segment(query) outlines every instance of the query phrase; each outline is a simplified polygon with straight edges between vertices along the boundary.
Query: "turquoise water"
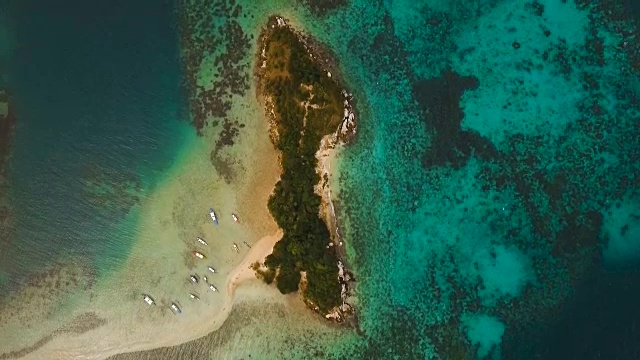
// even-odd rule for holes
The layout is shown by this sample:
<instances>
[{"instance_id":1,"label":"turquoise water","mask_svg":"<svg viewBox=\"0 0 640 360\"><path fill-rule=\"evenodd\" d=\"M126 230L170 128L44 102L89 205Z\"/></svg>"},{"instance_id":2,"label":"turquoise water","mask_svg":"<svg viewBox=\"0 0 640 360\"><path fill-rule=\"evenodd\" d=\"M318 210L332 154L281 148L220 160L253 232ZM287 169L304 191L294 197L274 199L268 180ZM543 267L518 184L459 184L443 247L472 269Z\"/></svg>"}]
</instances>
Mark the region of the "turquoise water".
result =
<instances>
[{"instance_id":1,"label":"turquoise water","mask_svg":"<svg viewBox=\"0 0 640 360\"><path fill-rule=\"evenodd\" d=\"M573 2L543 1L537 3L488 1L480 2L389 1L375 5L353 2L318 29L339 53L344 68L362 92L355 95L365 107L358 142L344 155L342 185L347 191L341 202L349 220L349 241L355 254L354 264L361 274L358 293L362 295L361 321L368 340L363 352L379 358L532 358L544 354L548 358L573 358L583 350L568 338L567 347L576 351L544 352L545 342L532 346L547 331L554 331L555 317L569 313L578 288L589 287L589 280L615 266L637 264L636 224L638 171L635 114L635 80L626 51L619 46L624 39L612 31L612 23L597 14L590 23L589 9L579 8ZM582 358L596 356L598 346L626 340L614 336L600 338ZM596 318L580 324L585 333L606 324ZM350 23L351 35L331 31L340 23ZM616 334L627 332L627 323L608 330ZM633 28L632 23L618 22L616 26ZM631 318L638 318L635 310L626 308Z\"/></svg>"},{"instance_id":2,"label":"turquoise water","mask_svg":"<svg viewBox=\"0 0 640 360\"><path fill-rule=\"evenodd\" d=\"M343 4L320 13L310 12L303 2L274 1L266 6L244 1L244 10L234 15L242 26L252 26L250 16L264 17L263 9L294 14L303 29L332 48L350 90L354 93L360 118L357 139L342 155L339 206L351 263L356 275L361 335L344 336L345 342L324 333L293 332L284 340L267 326L287 316L286 310L234 312L222 331L186 345L128 356L133 359L225 358L217 351L222 345L264 358L463 359L496 359L639 358L633 324L640 316L635 305L640 255L638 142L638 43L631 37L636 25L618 8L596 2L551 0L537 1L366 1L316 2ZM69 11L28 1L13 3L17 42L10 80L22 113L10 173L10 197L18 241L1 254L10 280L30 271L31 264L13 260L23 252L37 261L50 261L71 252L103 255L117 263L130 238L111 234L127 224L127 216L170 163L184 137L180 121L179 65L169 9L132 4L99 8L78 3L73 11L85 16L68 16ZM271 339L269 348L247 348L245 337ZM217 7L216 17L232 17L233 6ZM256 322L260 331L250 332Z\"/></svg>"},{"instance_id":3,"label":"turquoise water","mask_svg":"<svg viewBox=\"0 0 640 360\"><path fill-rule=\"evenodd\" d=\"M0 268L11 288L34 272L57 262L80 257L88 260L97 273L103 273L122 261L134 237L135 209L173 162L189 135L180 86L181 68L173 5L166 2L122 2L98 4L74 1L65 5L47 1L8 1L1 7L8 18L14 45L5 73L18 118L12 157L8 167L8 201L10 205L14 235L10 242L2 244Z\"/></svg>"},{"instance_id":4,"label":"turquoise water","mask_svg":"<svg viewBox=\"0 0 640 360\"><path fill-rule=\"evenodd\" d=\"M351 265L356 272L361 335L336 340L318 332L315 338L294 333L284 342L274 334L239 329L252 315L232 314L222 331L179 347L121 357L133 359L160 358L223 357L221 347L247 354L247 350L227 333L261 336L280 346L256 349L259 358L467 359L499 359L638 358L633 324L640 316L630 298L637 297L637 267L640 260L638 190L638 53L632 9L597 1L462 1L414 0L360 1L328 1L274 2L269 6L273 13L293 13L303 30L324 42L334 51L350 90L355 96L360 119L357 140L342 154L339 205ZM250 15L254 8L247 2L244 11Z\"/></svg>"}]
</instances>

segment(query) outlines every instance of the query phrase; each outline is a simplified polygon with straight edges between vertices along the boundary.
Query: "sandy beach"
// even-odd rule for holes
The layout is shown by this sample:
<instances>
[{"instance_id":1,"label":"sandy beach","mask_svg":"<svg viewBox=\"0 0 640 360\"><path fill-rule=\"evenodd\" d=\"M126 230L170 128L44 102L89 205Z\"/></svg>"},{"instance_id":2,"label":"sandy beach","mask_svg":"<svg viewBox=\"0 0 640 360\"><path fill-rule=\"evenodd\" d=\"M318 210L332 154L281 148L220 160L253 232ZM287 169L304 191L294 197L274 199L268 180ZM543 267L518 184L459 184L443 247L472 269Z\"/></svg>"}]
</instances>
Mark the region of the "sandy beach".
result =
<instances>
[{"instance_id":1,"label":"sandy beach","mask_svg":"<svg viewBox=\"0 0 640 360\"><path fill-rule=\"evenodd\" d=\"M244 288L245 297L263 293L266 285L256 279L254 272L250 267L252 263L263 260L271 251L281 234L277 233L261 239L253 245L240 264L229 273L226 279L226 287L221 307L212 307L195 316L188 316L187 320L181 319L170 324L166 322L162 324L163 328L162 333L136 339L135 333L122 333L121 325L112 325L108 324L94 331L89 332L77 337L60 337L55 339L38 351L24 358L27 359L103 359L116 354L176 345L201 337L220 328L228 316L235 300L235 292L240 286ZM151 325L145 332L149 334L154 332ZM122 334L124 338L114 337L114 334ZM141 327L145 324L136 324Z\"/></svg>"},{"instance_id":2,"label":"sandy beach","mask_svg":"<svg viewBox=\"0 0 640 360\"><path fill-rule=\"evenodd\" d=\"M203 336L220 327L231 310L236 287L246 287L249 294L263 292L267 286L257 279L248 265L264 259L281 235L266 206L269 197L280 174L277 154L269 140L264 110L255 97L255 92L251 91L229 111L231 116L242 121L245 126L233 145L218 151L215 155L226 163L233 174L230 182L212 164L211 154L220 129L209 129L185 148L166 177L141 204L138 210L138 227L131 229L137 239L125 263L105 276L97 277L79 259L64 265L17 292L12 304L20 304L15 316L4 316L0 331L0 359L102 359L115 354L175 345ZM215 227L209 215L209 208L215 208L220 224ZM157 305L149 306L142 299L142 293L152 295ZM168 308L173 301L183 309L178 317ZM199 260L190 253L196 250L204 253L207 259ZM205 285L204 276L220 291L213 292ZM188 279L193 274L201 278L198 284L191 284ZM197 237L205 238L209 245L204 246L196 242ZM191 300L188 293L198 294L199 301ZM231 213L237 214L240 222L233 222ZM207 266L214 266L216 274L208 272ZM278 297L277 291L268 293ZM233 243L239 247L234 251Z\"/></svg>"},{"instance_id":3,"label":"sandy beach","mask_svg":"<svg viewBox=\"0 0 640 360\"><path fill-rule=\"evenodd\" d=\"M14 302L20 298L27 299L16 312L31 315L7 317L0 326L0 337L8 341L0 342L0 359L104 359L114 355L177 345L200 338L220 328L236 303L285 303L326 325L324 320L306 308L299 294L281 295L276 288L259 281L250 267L254 262L262 262L283 234L267 210L267 203L281 172L278 155L269 138L269 124L261 99L256 98L255 82L244 96L234 100L227 117L242 124L242 129L231 146L218 147L217 143L222 135L220 127L207 127L186 146L164 178L131 214L139 219L135 228L128 229L135 235L136 241L125 262L109 274L98 276L80 258L66 263L17 293ZM335 135L332 140L327 137L317 155L319 162L317 170L329 180L317 189L323 200L321 212L336 239L335 215L331 199L337 192L334 170L337 155L340 149ZM209 215L209 208L215 209L220 225L214 226ZM157 304L149 306L143 300L142 294L150 294ZM179 316L172 313L169 307L173 302L183 310ZM193 251L202 252L207 258L199 259L191 255ZM189 275L199 276L198 284L189 283ZM198 237L206 239L208 246L195 242ZM240 222L234 222L230 214L237 214ZM207 271L208 265L217 269L214 274ZM218 291L210 291L207 284L213 284ZM196 295L200 300L190 299L189 293Z\"/></svg>"}]
</instances>

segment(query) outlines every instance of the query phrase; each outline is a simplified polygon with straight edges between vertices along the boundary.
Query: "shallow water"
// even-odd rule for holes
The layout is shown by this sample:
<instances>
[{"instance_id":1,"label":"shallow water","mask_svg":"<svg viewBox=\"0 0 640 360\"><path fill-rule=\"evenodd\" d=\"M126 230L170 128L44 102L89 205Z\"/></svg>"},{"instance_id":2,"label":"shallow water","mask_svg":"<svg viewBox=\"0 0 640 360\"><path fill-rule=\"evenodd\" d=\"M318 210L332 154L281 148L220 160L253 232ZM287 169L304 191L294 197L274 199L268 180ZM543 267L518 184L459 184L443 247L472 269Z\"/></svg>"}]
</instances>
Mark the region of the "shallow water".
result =
<instances>
[{"instance_id":1,"label":"shallow water","mask_svg":"<svg viewBox=\"0 0 640 360\"><path fill-rule=\"evenodd\" d=\"M77 303L89 300L89 289L123 264L135 240L140 206L195 136L188 125L181 88L181 63L172 4L118 2L99 6L76 0L63 7L53 2L31 1L2 1L0 11L5 21L2 27L2 85L11 95L11 104L17 119L10 159L6 169L6 189L0 202L8 206L9 217L0 236L0 303L3 309L3 338L0 345L3 351L17 338L40 332L48 326L34 326L33 322L43 325L58 317L72 319ZM26 327L6 328L15 321Z\"/></svg>"},{"instance_id":2,"label":"shallow water","mask_svg":"<svg viewBox=\"0 0 640 360\"><path fill-rule=\"evenodd\" d=\"M234 16L246 36L256 36L270 14L282 14L306 32L327 44L334 52L348 86L356 98L360 121L357 139L341 154L338 203L350 261L356 275L361 335L321 325L301 309L249 301L235 308L223 328L201 339L180 346L115 357L123 359L170 358L400 358L404 359L533 358L637 358L632 325L637 316L632 303L614 299L634 297L637 262L640 255L638 210L637 71L633 69L633 52L619 45L630 40L615 32L625 28L633 30L631 22L604 17L609 8L597 8L592 17L583 2L552 0L529 3L522 1L352 1L320 15L308 11L301 1L240 2L243 10L234 15L220 11L213 17L221 24ZM131 161L124 167L113 166L115 177L132 178ZM574 333L565 329L580 329L591 341L548 335ZM122 195L137 185L133 179L118 189ZM16 132L16 159L25 143ZM40 206L57 204L54 191ZM146 194L148 181L136 180L144 185L134 194ZM223 33L213 31L214 40L228 41ZM53 235L64 237L63 222ZM161 162L146 167L161 171ZM38 185L24 194L38 194ZM217 78L205 69L202 76ZM33 154L34 165L43 159ZM245 52L245 63L253 54Z\"/></svg>"}]
</instances>

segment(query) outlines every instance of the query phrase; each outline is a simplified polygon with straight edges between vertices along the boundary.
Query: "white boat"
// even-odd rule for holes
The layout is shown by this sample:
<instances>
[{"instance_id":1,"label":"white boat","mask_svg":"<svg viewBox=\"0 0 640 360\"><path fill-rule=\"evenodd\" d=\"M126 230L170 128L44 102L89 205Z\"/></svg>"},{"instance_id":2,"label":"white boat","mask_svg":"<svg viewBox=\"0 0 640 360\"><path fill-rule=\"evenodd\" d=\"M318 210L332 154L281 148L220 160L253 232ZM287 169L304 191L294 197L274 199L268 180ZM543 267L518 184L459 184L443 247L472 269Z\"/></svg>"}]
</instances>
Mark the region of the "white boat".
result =
<instances>
[{"instance_id":1,"label":"white boat","mask_svg":"<svg viewBox=\"0 0 640 360\"><path fill-rule=\"evenodd\" d=\"M234 251L237 251L235 252L239 253L239 248L237 244L235 243L233 243L233 247Z\"/></svg>"},{"instance_id":2,"label":"white boat","mask_svg":"<svg viewBox=\"0 0 640 360\"><path fill-rule=\"evenodd\" d=\"M214 211L211 207L210 210L209 215L210 213L211 218L215 225L218 225L218 221Z\"/></svg>"},{"instance_id":3,"label":"white boat","mask_svg":"<svg viewBox=\"0 0 640 360\"><path fill-rule=\"evenodd\" d=\"M149 295L143 294L142 293L144 301L149 305L154 305L155 302Z\"/></svg>"},{"instance_id":4,"label":"white boat","mask_svg":"<svg viewBox=\"0 0 640 360\"><path fill-rule=\"evenodd\" d=\"M190 278L190 282L194 284L198 283L198 277L195 275L190 275L189 280Z\"/></svg>"},{"instance_id":5,"label":"white boat","mask_svg":"<svg viewBox=\"0 0 640 360\"><path fill-rule=\"evenodd\" d=\"M209 266L208 269L211 273L216 273L216 271L213 267Z\"/></svg>"},{"instance_id":6,"label":"white boat","mask_svg":"<svg viewBox=\"0 0 640 360\"><path fill-rule=\"evenodd\" d=\"M203 245L206 246L209 244L203 239L199 237L197 237L197 242L198 242Z\"/></svg>"},{"instance_id":7,"label":"white boat","mask_svg":"<svg viewBox=\"0 0 640 360\"><path fill-rule=\"evenodd\" d=\"M197 251L192 251L192 254L200 259L204 259L205 258L204 254L201 253Z\"/></svg>"},{"instance_id":8,"label":"white boat","mask_svg":"<svg viewBox=\"0 0 640 360\"><path fill-rule=\"evenodd\" d=\"M190 293L189 295L192 300L199 300L199 298L196 294Z\"/></svg>"},{"instance_id":9,"label":"white boat","mask_svg":"<svg viewBox=\"0 0 640 360\"><path fill-rule=\"evenodd\" d=\"M208 282L208 278L205 276L203 276L203 279L205 283Z\"/></svg>"},{"instance_id":10,"label":"white boat","mask_svg":"<svg viewBox=\"0 0 640 360\"><path fill-rule=\"evenodd\" d=\"M232 213L231 215L234 221L237 222L238 222L238 218L236 214Z\"/></svg>"},{"instance_id":11,"label":"white boat","mask_svg":"<svg viewBox=\"0 0 640 360\"><path fill-rule=\"evenodd\" d=\"M180 314L181 313L181 309L174 303L172 302L170 306L171 310L176 314Z\"/></svg>"},{"instance_id":12,"label":"white boat","mask_svg":"<svg viewBox=\"0 0 640 360\"><path fill-rule=\"evenodd\" d=\"M210 284L209 287L212 291L217 292L218 290L214 285Z\"/></svg>"}]
</instances>

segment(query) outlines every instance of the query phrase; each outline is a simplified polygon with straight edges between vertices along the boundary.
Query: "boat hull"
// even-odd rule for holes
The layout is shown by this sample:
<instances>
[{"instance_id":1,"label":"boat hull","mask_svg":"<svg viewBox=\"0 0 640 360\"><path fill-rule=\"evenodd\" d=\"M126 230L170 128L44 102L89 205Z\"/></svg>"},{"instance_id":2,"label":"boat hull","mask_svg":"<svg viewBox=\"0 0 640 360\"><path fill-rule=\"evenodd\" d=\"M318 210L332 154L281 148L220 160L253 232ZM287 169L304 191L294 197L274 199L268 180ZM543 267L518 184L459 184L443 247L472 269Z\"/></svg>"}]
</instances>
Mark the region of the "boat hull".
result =
<instances>
[{"instance_id":1,"label":"boat hull","mask_svg":"<svg viewBox=\"0 0 640 360\"><path fill-rule=\"evenodd\" d=\"M217 227L218 223L218 220L215 214L215 213L212 208L210 208L210 212L209 213L212 220L215 226L216 225Z\"/></svg>"}]
</instances>

